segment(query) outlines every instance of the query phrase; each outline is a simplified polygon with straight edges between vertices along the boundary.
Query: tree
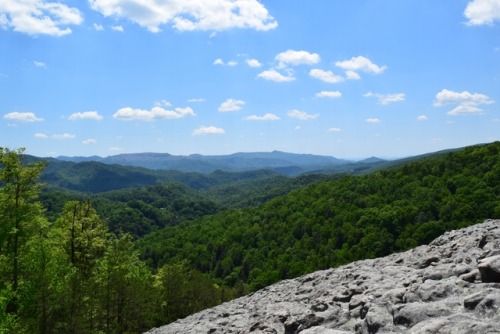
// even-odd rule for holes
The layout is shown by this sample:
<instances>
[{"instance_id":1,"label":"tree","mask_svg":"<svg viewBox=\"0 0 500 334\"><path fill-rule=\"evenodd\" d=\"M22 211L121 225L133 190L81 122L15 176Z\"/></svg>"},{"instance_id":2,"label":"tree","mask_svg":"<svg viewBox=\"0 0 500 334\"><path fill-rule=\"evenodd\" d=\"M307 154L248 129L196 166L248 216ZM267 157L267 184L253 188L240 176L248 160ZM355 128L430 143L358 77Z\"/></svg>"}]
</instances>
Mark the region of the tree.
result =
<instances>
[{"instance_id":1,"label":"tree","mask_svg":"<svg viewBox=\"0 0 500 334\"><path fill-rule=\"evenodd\" d=\"M54 236L59 239L71 268L69 272L70 278L70 295L67 307L68 313L68 324L70 333L87 332L93 332L97 326L97 320L99 292L95 280L97 262L105 253L107 239L109 234L106 224L88 202L69 201L65 206L62 213L55 223Z\"/></svg>"},{"instance_id":2,"label":"tree","mask_svg":"<svg viewBox=\"0 0 500 334\"><path fill-rule=\"evenodd\" d=\"M16 299L16 293L19 287L21 272L20 258L23 246L38 227L36 223L42 214L42 208L37 201L40 185L38 179L45 165L42 161L25 165L22 160L25 149L11 150L0 147L0 215L2 219L0 223L0 253L2 257L3 277L3 282L10 282L14 297L7 307L8 312L16 313L19 305Z\"/></svg>"},{"instance_id":3,"label":"tree","mask_svg":"<svg viewBox=\"0 0 500 334\"><path fill-rule=\"evenodd\" d=\"M103 257L98 261L97 274L95 278L100 288L100 323L105 333L119 333L142 332L152 327L150 320L152 316L152 277L151 273L144 263L140 260L132 242L132 237L128 234L121 234L119 237L111 235Z\"/></svg>"}]
</instances>

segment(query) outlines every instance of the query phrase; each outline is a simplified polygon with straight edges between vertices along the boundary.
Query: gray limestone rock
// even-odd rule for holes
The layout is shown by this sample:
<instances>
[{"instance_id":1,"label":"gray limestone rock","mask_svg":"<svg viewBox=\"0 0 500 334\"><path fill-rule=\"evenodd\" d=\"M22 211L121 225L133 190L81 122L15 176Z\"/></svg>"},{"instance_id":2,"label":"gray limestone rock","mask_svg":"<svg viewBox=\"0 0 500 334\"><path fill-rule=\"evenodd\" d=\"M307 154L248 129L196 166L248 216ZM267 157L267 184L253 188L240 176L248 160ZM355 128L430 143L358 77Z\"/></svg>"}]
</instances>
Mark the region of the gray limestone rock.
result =
<instances>
[{"instance_id":1,"label":"gray limestone rock","mask_svg":"<svg viewBox=\"0 0 500 334\"><path fill-rule=\"evenodd\" d=\"M198 313L165 326L150 330L147 334L193 333L217 333L336 334L355 333L359 334L390 333L435 334L439 333L460 334L484 333L500 334L500 220L490 220L483 223L460 230L448 232L427 245L421 246L409 251L377 259L360 261L341 267L317 272L295 279L283 281L249 295Z\"/></svg>"}]
</instances>

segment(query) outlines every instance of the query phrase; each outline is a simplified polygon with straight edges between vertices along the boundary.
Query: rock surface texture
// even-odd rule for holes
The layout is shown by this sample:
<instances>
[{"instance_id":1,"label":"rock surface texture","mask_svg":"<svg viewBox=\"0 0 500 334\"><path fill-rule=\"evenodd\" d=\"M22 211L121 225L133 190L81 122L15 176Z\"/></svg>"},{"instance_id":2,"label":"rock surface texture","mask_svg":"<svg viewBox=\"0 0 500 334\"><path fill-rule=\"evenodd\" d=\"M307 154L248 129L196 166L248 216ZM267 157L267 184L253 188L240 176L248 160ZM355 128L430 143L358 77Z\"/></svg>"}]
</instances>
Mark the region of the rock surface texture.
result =
<instances>
[{"instance_id":1,"label":"rock surface texture","mask_svg":"<svg viewBox=\"0 0 500 334\"><path fill-rule=\"evenodd\" d=\"M491 220L460 230L448 232L431 243L406 252L371 260L358 261L335 269L320 271L295 279L283 281L249 295L201 312L162 327L150 330L148 334L187 333L281 333L325 334L360 333L446 333L451 334L500 333L500 220Z\"/></svg>"}]
</instances>

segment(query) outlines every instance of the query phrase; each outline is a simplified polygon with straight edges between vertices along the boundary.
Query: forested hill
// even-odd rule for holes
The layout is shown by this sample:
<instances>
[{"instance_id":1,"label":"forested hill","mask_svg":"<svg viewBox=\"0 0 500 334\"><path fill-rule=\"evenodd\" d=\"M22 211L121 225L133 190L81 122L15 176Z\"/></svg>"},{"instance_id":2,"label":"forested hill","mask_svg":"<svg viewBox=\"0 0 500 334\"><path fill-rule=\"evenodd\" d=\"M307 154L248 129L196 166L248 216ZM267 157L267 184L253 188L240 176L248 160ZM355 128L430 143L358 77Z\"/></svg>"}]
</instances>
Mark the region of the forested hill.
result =
<instances>
[{"instance_id":1,"label":"forested hill","mask_svg":"<svg viewBox=\"0 0 500 334\"><path fill-rule=\"evenodd\" d=\"M266 169L277 170L288 175L296 175L302 173L325 168L334 165L340 165L352 162L333 157L308 154L296 154L277 151L272 152L262 152L236 153L228 155L209 156L209 155L194 154L187 156L172 155L165 153L147 153L121 154L103 158L95 156L91 157L72 157L62 156L58 157L59 160L77 162L86 162L91 161L109 164L117 164L127 166L133 166L151 169L176 170L186 172L210 173L219 170L237 172L260 169Z\"/></svg>"},{"instance_id":2,"label":"forested hill","mask_svg":"<svg viewBox=\"0 0 500 334\"><path fill-rule=\"evenodd\" d=\"M476 223L488 218L500 218L500 142L430 156L363 176L344 175L328 176L306 175L292 179L270 173L258 179L261 172L242 180L238 174L226 174L234 180L196 189L174 182L118 190L97 194L76 192L48 187L47 192L40 193L39 177L46 166L43 162L27 163L23 148L15 151L0 147L0 333L138 333L245 294L280 280L359 259L380 256L427 242L444 231ZM216 172L212 181L220 180L226 173Z\"/></svg>"},{"instance_id":3,"label":"forested hill","mask_svg":"<svg viewBox=\"0 0 500 334\"><path fill-rule=\"evenodd\" d=\"M445 231L476 223L488 218L500 218L500 141L491 144L471 147L456 151L433 156L409 163L399 168L382 170L365 176L347 176L335 181L312 184L254 208L226 211L153 233L136 242L144 259L156 268L166 263L186 262L192 267L222 279L225 284L232 286L243 284L252 291L277 281L321 269L335 266L359 259L376 257L403 250L428 242Z\"/></svg>"}]
</instances>

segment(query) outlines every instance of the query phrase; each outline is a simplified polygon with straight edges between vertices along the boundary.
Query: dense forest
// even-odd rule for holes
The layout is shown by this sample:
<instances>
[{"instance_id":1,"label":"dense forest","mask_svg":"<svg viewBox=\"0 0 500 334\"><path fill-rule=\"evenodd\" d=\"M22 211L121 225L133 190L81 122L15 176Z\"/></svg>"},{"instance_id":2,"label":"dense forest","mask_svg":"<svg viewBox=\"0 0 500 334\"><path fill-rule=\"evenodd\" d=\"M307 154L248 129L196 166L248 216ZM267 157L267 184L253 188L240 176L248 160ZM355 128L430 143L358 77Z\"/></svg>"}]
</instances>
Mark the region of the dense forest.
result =
<instances>
[{"instance_id":1,"label":"dense forest","mask_svg":"<svg viewBox=\"0 0 500 334\"><path fill-rule=\"evenodd\" d=\"M500 218L500 143L496 142L425 157L390 168L380 169L365 175L307 175L291 178L268 171L247 172L246 177L239 173L215 172L211 175L170 173L178 179L158 182L155 171L141 183L110 189L103 182L90 186L69 162L71 170L51 169L51 165L25 156L23 150L0 148L0 333L138 333L255 290L283 279L365 258L381 256L428 242L445 231L476 223L488 218ZM77 166L85 176L101 167L92 162ZM112 178L117 169L111 166L103 180L114 185L120 180ZM137 179L150 173L137 169ZM73 180L65 184L53 184L64 180ZM43 188L40 178L48 185Z\"/></svg>"}]
</instances>

